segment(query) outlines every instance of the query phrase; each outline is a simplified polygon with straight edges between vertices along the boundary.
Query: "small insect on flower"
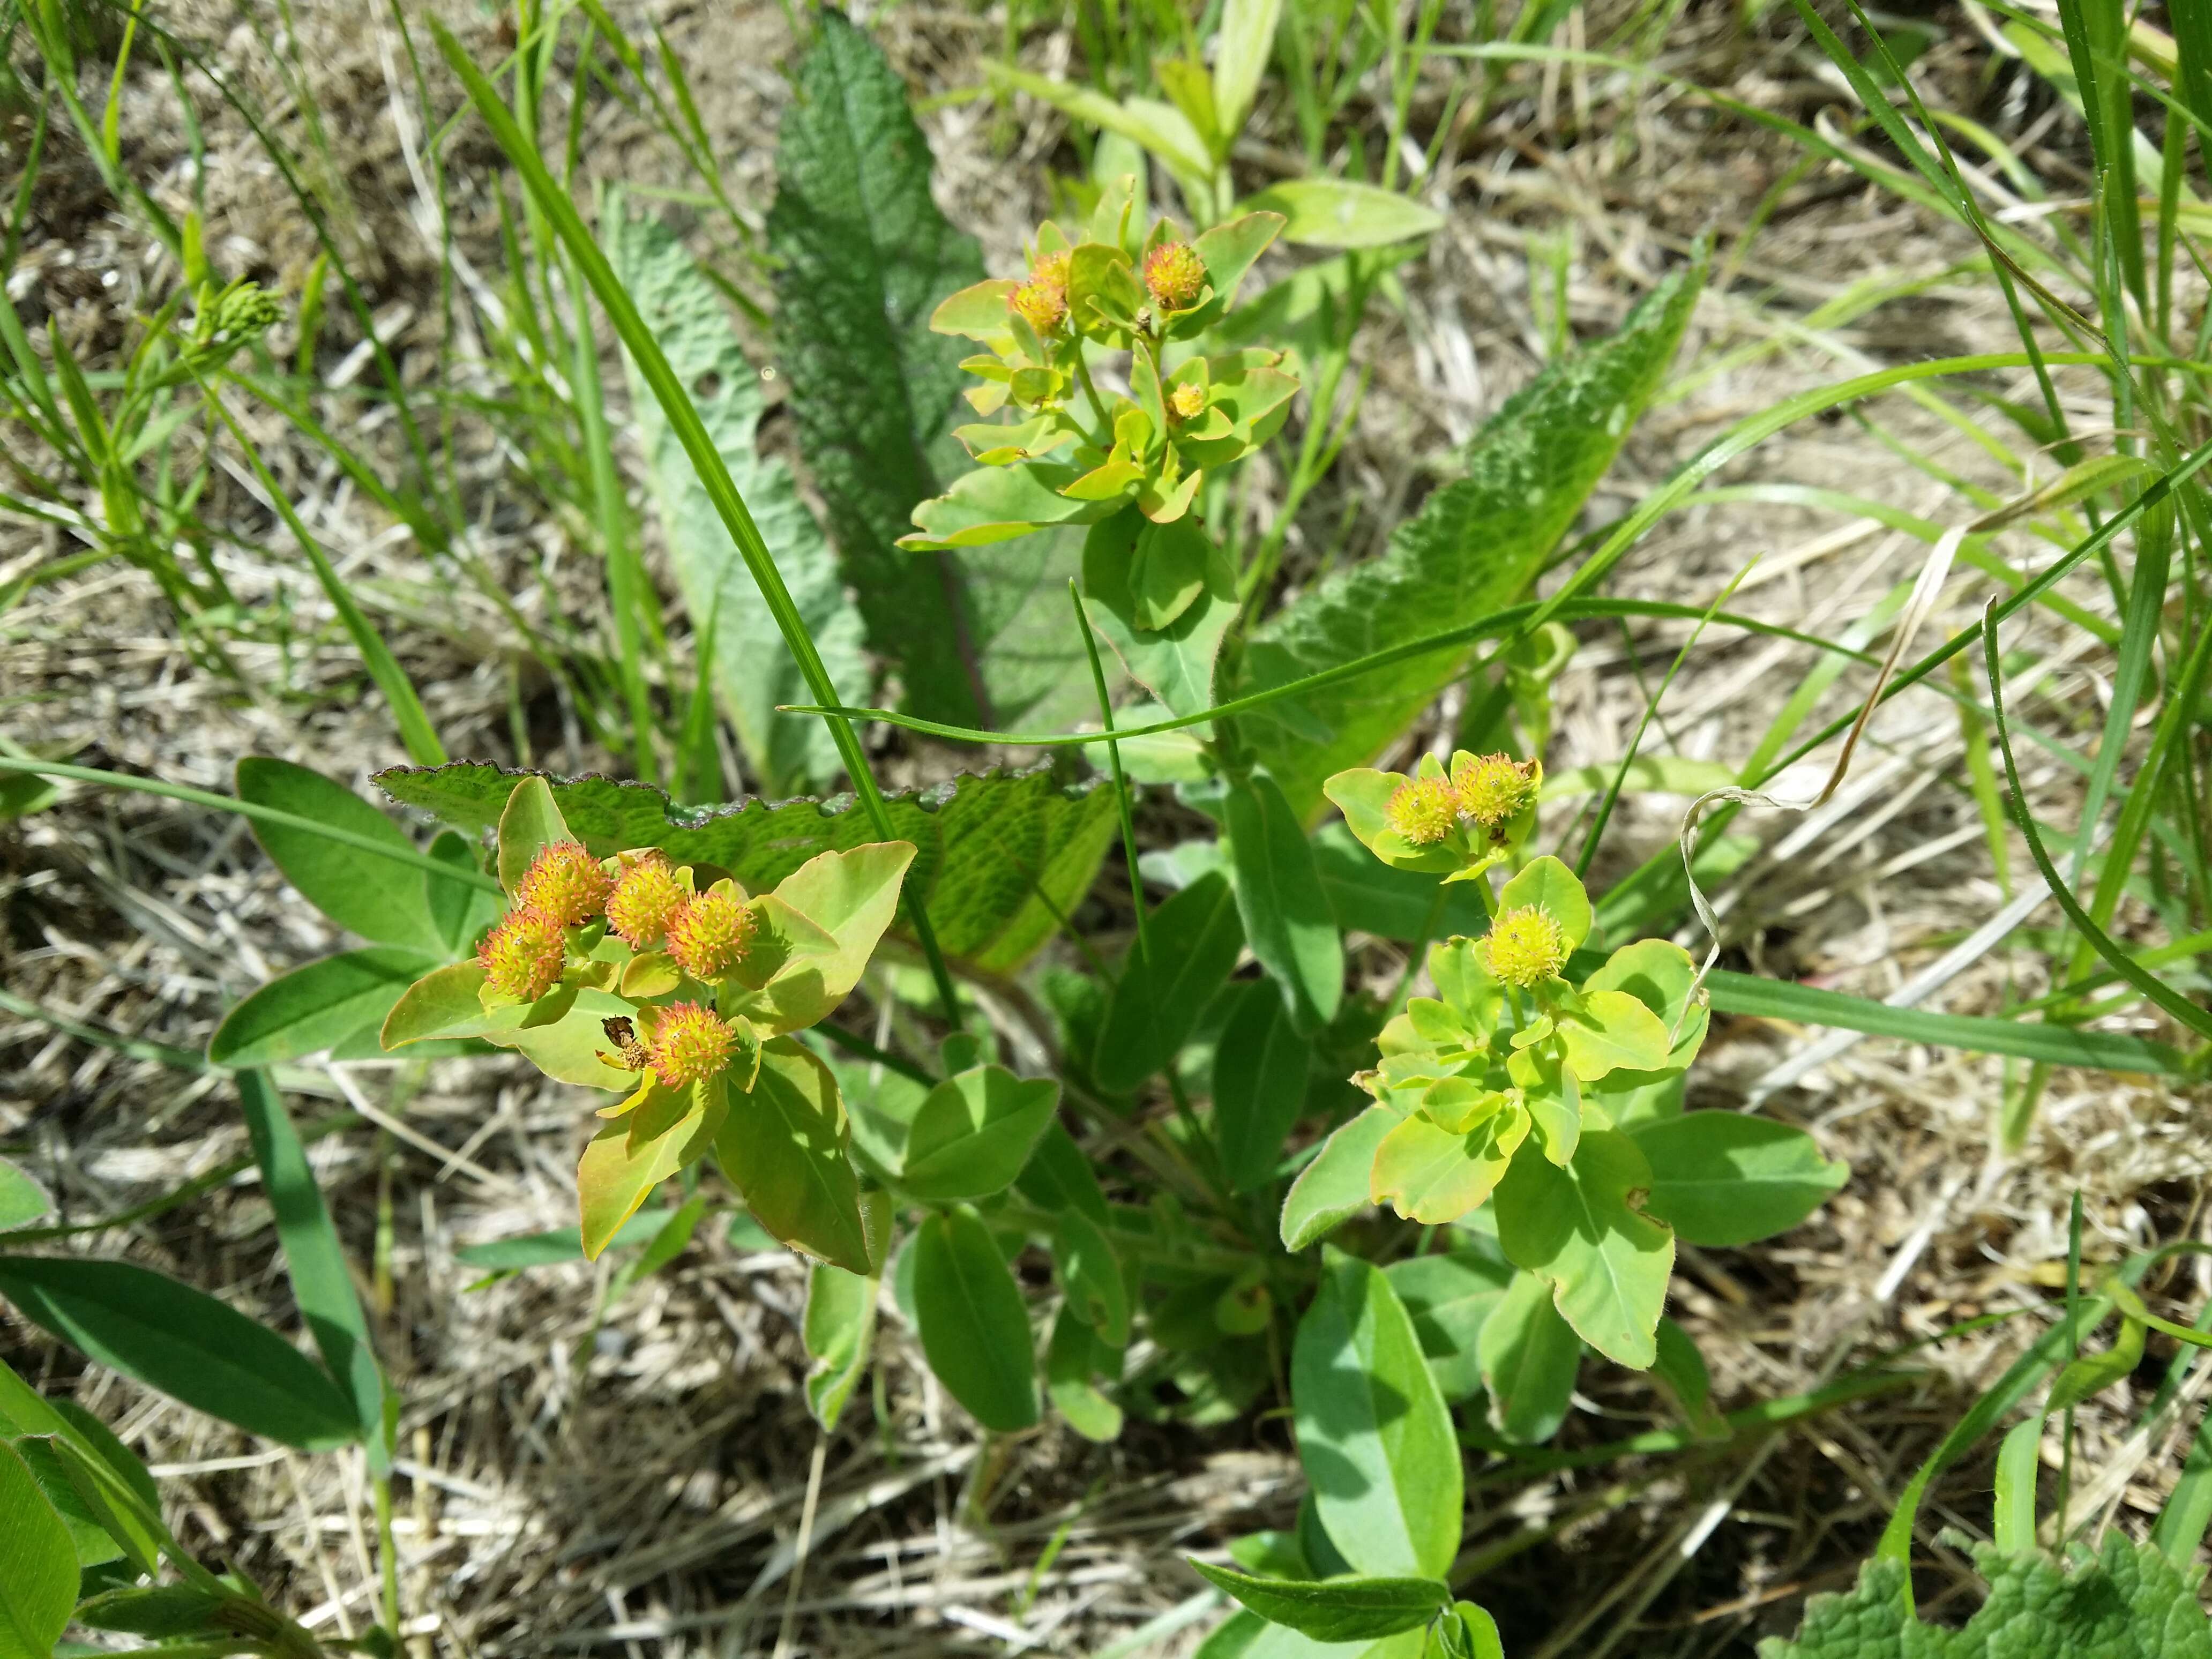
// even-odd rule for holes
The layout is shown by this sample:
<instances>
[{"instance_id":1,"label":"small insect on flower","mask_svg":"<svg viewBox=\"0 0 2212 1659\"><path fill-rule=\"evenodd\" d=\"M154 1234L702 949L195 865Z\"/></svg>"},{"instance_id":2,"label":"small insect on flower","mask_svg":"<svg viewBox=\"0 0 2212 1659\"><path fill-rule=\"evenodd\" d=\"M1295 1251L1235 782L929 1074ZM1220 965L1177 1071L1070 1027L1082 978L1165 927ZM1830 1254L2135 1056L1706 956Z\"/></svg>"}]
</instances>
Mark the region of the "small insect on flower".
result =
<instances>
[{"instance_id":1,"label":"small insect on flower","mask_svg":"<svg viewBox=\"0 0 2212 1659\"><path fill-rule=\"evenodd\" d=\"M1399 786L1386 803L1385 814L1390 829L1407 842L1419 848L1441 843L1458 825L1459 799L1448 780L1441 777L1428 776L1411 779Z\"/></svg>"},{"instance_id":2,"label":"small insect on flower","mask_svg":"<svg viewBox=\"0 0 2212 1659\"><path fill-rule=\"evenodd\" d=\"M678 964L694 979L711 982L726 977L746 957L756 924L753 914L736 893L726 888L693 896L666 924L667 948Z\"/></svg>"},{"instance_id":3,"label":"small insect on flower","mask_svg":"<svg viewBox=\"0 0 2212 1659\"><path fill-rule=\"evenodd\" d=\"M565 964L565 940L559 923L535 909L512 910L489 932L478 949L478 963L485 969L491 989L502 995L533 1002L560 981Z\"/></svg>"},{"instance_id":4,"label":"small insect on flower","mask_svg":"<svg viewBox=\"0 0 2212 1659\"><path fill-rule=\"evenodd\" d=\"M671 1088L681 1088L712 1078L727 1067L737 1040L733 1028L701 1004L684 1001L663 1009L650 1048L650 1064L662 1082Z\"/></svg>"},{"instance_id":5,"label":"small insect on flower","mask_svg":"<svg viewBox=\"0 0 2212 1659\"><path fill-rule=\"evenodd\" d=\"M517 902L522 908L535 910L563 926L574 926L598 914L608 898L612 882L600 865L579 842L568 841L550 843L539 849L517 886Z\"/></svg>"},{"instance_id":6,"label":"small insect on flower","mask_svg":"<svg viewBox=\"0 0 2212 1659\"><path fill-rule=\"evenodd\" d=\"M1050 336L1060 328L1067 317L1070 254L1064 251L1044 255L1036 261L1027 281L1014 290L1007 303L1041 336Z\"/></svg>"},{"instance_id":7,"label":"small insect on flower","mask_svg":"<svg viewBox=\"0 0 2212 1659\"><path fill-rule=\"evenodd\" d=\"M1164 311L1182 311L1194 304L1204 289L1207 273L1202 259L1190 245L1178 241L1161 243L1145 255L1143 271L1146 286L1155 303Z\"/></svg>"},{"instance_id":8,"label":"small insect on flower","mask_svg":"<svg viewBox=\"0 0 2212 1659\"><path fill-rule=\"evenodd\" d=\"M605 903L610 928L636 951L660 942L671 921L690 897L667 859L655 852L636 862L622 874Z\"/></svg>"},{"instance_id":9,"label":"small insect on flower","mask_svg":"<svg viewBox=\"0 0 2212 1659\"><path fill-rule=\"evenodd\" d=\"M1565 935L1558 921L1540 906L1531 905L1502 909L1493 921L1486 946L1491 973L1503 982L1525 990L1559 975L1570 955Z\"/></svg>"},{"instance_id":10,"label":"small insect on flower","mask_svg":"<svg viewBox=\"0 0 2212 1659\"><path fill-rule=\"evenodd\" d=\"M1186 382L1174 386L1170 390L1167 398L1168 408L1174 418L1187 422L1197 418L1206 409L1205 392L1196 384Z\"/></svg>"},{"instance_id":11,"label":"small insect on flower","mask_svg":"<svg viewBox=\"0 0 2212 1659\"><path fill-rule=\"evenodd\" d=\"M603 1033L616 1052L596 1051L596 1057L613 1069L641 1073L652 1064L651 1054L646 1045L638 1039L633 1020L626 1016L607 1018L602 1023Z\"/></svg>"},{"instance_id":12,"label":"small insect on flower","mask_svg":"<svg viewBox=\"0 0 2212 1659\"><path fill-rule=\"evenodd\" d=\"M1496 830L1522 812L1534 799L1537 785L1535 763L1518 763L1507 754L1498 753L1477 757L1462 754L1455 763L1450 779L1464 814L1486 829Z\"/></svg>"}]
</instances>

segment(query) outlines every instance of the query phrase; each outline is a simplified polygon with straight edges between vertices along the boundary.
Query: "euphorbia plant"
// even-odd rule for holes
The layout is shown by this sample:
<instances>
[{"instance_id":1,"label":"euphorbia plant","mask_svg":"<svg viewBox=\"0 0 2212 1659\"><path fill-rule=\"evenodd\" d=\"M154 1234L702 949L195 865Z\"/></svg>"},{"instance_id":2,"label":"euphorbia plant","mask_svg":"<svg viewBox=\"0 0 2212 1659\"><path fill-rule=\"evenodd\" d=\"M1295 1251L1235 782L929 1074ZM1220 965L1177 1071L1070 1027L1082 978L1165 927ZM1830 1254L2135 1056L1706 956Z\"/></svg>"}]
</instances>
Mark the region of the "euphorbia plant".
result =
<instances>
[{"instance_id":1,"label":"euphorbia plant","mask_svg":"<svg viewBox=\"0 0 2212 1659\"><path fill-rule=\"evenodd\" d=\"M1281 427L1297 383L1279 351L1254 348L1202 356L1195 343L1227 313L1244 275L1284 227L1280 214L1249 213L1184 241L1164 219L1144 231L1135 212L1135 179L1127 175L1110 185L1075 237L1048 220L1039 228L1027 277L988 279L945 299L931 320L934 331L976 340L987 348L961 365L983 382L965 394L979 415L1013 411L1013 423L967 424L955 433L979 466L914 512L918 531L900 544L915 550L951 548L1012 538L1052 525L1127 520L1121 552L1136 629L1154 632L1173 625L1207 587L1217 546L1191 509L1205 477L1247 457ZM1102 397L1091 365L1122 355L1127 392Z\"/></svg>"},{"instance_id":2,"label":"euphorbia plant","mask_svg":"<svg viewBox=\"0 0 2212 1659\"><path fill-rule=\"evenodd\" d=\"M1384 863L1476 884L1491 921L1484 938L1452 937L1430 949L1426 965L1437 994L1413 997L1380 1033L1378 1064L1355 1079L1375 1103L1335 1133L1286 1201L1285 1240L1304 1243L1335 1218L1351 1178L1364 1174L1364 1196L1424 1225L1466 1224L1480 1209L1507 1261L1541 1283L1574 1334L1607 1357L1639 1369L1654 1364L1678 1234L1695 1243L1741 1244L1796 1225L1844 1176L1800 1129L1731 1112L1682 1113L1682 1079L1705 1038L1711 1011L1696 965L1685 948L1664 939L1636 940L1602 956L1589 949L1595 915L1582 881L1555 856L1529 859L1493 890L1491 873L1515 864L1533 827L1541 763L1460 752L1448 768L1431 756L1411 777L1358 768L1334 775L1325 786L1354 835Z\"/></svg>"},{"instance_id":3,"label":"euphorbia plant","mask_svg":"<svg viewBox=\"0 0 2212 1659\"><path fill-rule=\"evenodd\" d=\"M520 1052L553 1079L617 1094L578 1165L580 1210L585 1253L596 1258L653 1188L712 1152L761 1225L794 1249L862 1274L880 1263L882 1237L866 1220L843 1106L830 1068L794 1036L825 1018L853 988L893 915L915 847L892 841L819 854L768 892L750 895L732 877L705 866L677 865L652 848L596 857L570 832L544 780L531 776L516 784L498 824L497 870L509 907L483 936L475 958L428 972L400 998L382 1027L387 1049L431 1038L475 1037Z\"/></svg>"}]
</instances>

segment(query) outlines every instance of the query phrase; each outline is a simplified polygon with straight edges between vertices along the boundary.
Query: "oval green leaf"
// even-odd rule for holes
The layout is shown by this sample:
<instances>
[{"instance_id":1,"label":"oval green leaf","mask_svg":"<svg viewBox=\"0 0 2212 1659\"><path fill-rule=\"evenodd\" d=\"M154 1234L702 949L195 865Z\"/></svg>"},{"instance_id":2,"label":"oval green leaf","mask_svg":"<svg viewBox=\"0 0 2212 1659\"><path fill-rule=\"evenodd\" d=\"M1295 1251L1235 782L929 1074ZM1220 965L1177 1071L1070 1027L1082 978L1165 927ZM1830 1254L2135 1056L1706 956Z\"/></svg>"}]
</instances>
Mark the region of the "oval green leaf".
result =
<instances>
[{"instance_id":1,"label":"oval green leaf","mask_svg":"<svg viewBox=\"0 0 2212 1659\"><path fill-rule=\"evenodd\" d=\"M1430 1371L1411 1318L1380 1270L1364 1261L1331 1252L1316 1298L1298 1325L1291 1371L1299 1451L1322 1522L1357 1571L1385 1577L1441 1577L1456 1553L1462 1527L1463 1479L1459 1446L1447 1408Z\"/></svg>"},{"instance_id":2,"label":"oval green leaf","mask_svg":"<svg viewBox=\"0 0 2212 1659\"><path fill-rule=\"evenodd\" d=\"M958 1401L986 1428L1004 1433L1030 1427L1039 1419L1035 1354L1023 1297L989 1230L973 1210L965 1206L925 1221L914 1243L914 1298L923 1349L933 1371Z\"/></svg>"},{"instance_id":3,"label":"oval green leaf","mask_svg":"<svg viewBox=\"0 0 2212 1659\"><path fill-rule=\"evenodd\" d=\"M38 1485L27 1464L12 1444L0 1440L0 1659L49 1659L76 1603L80 1567L67 1528Z\"/></svg>"},{"instance_id":4,"label":"oval green leaf","mask_svg":"<svg viewBox=\"0 0 2212 1659\"><path fill-rule=\"evenodd\" d=\"M1397 1113L1376 1103L1332 1133L1318 1154L1293 1182L1285 1198L1279 1230L1285 1249L1295 1251L1305 1249L1354 1214L1371 1206L1370 1176L1378 1146L1401 1120Z\"/></svg>"},{"instance_id":5,"label":"oval green leaf","mask_svg":"<svg viewBox=\"0 0 2212 1659\"><path fill-rule=\"evenodd\" d=\"M1848 1165L1823 1158L1813 1137L1800 1128L1765 1118L1731 1111L1705 1110L1636 1126L1632 1136L1651 1168L1648 1213L1672 1225L1688 1243L1717 1248L1741 1245L1774 1236L1797 1225L1849 1179Z\"/></svg>"},{"instance_id":6,"label":"oval green leaf","mask_svg":"<svg viewBox=\"0 0 2212 1659\"><path fill-rule=\"evenodd\" d=\"M855 1176L847 1156L845 1114L833 1074L822 1060L787 1037L764 1045L759 1077L750 1094L735 1097L715 1142L718 1162L761 1225L787 1244L860 1275L870 1273L870 1255Z\"/></svg>"},{"instance_id":7,"label":"oval green leaf","mask_svg":"<svg viewBox=\"0 0 2212 1659\"><path fill-rule=\"evenodd\" d=\"M0 1259L0 1292L24 1316L114 1370L240 1428L303 1449L324 1449L352 1443L359 1423L352 1403L322 1370L273 1332L204 1293L162 1275L129 1263L79 1259L15 1256Z\"/></svg>"},{"instance_id":8,"label":"oval green leaf","mask_svg":"<svg viewBox=\"0 0 2212 1659\"><path fill-rule=\"evenodd\" d=\"M1210 1000L1234 967L1244 940L1234 894L1227 878L1217 871L1203 876L1173 896L1148 918L1144 949L1133 946L1108 1004L1095 1062L1097 1082L1110 1093L1129 1093L1175 1059Z\"/></svg>"},{"instance_id":9,"label":"oval green leaf","mask_svg":"<svg viewBox=\"0 0 2212 1659\"><path fill-rule=\"evenodd\" d=\"M252 831L292 885L330 920L371 941L444 955L447 943L430 909L427 871L290 827L254 819ZM239 798L375 840L410 854L416 850L412 841L381 811L338 783L290 762L251 757L238 763L234 783ZM459 884L439 882L440 896Z\"/></svg>"},{"instance_id":10,"label":"oval green leaf","mask_svg":"<svg viewBox=\"0 0 2212 1659\"><path fill-rule=\"evenodd\" d=\"M322 958L269 981L231 1010L210 1041L209 1059L216 1066L244 1069L292 1060L334 1047L359 1030L381 1023L434 960L415 950L378 946Z\"/></svg>"},{"instance_id":11,"label":"oval green leaf","mask_svg":"<svg viewBox=\"0 0 2212 1659\"><path fill-rule=\"evenodd\" d=\"M1240 917L1254 953L1285 997L1297 1028L1310 1034L1334 1018L1341 1002L1346 967L1341 939L1310 842L1279 787L1263 772L1230 790L1224 805L1231 872Z\"/></svg>"},{"instance_id":12,"label":"oval green leaf","mask_svg":"<svg viewBox=\"0 0 2212 1659\"><path fill-rule=\"evenodd\" d=\"M1220 1159L1232 1191L1241 1193L1264 1185L1273 1176L1287 1136L1297 1121L1306 1097L1312 1059L1312 1042L1296 1030L1276 985L1263 980L1241 990L1217 1045L1212 1075L1214 1129Z\"/></svg>"},{"instance_id":13,"label":"oval green leaf","mask_svg":"<svg viewBox=\"0 0 2212 1659\"><path fill-rule=\"evenodd\" d=\"M1211 1583L1261 1616L1320 1642L1334 1643L1377 1639L1426 1624L1451 1601L1449 1586L1435 1578L1359 1576L1319 1580L1297 1580L1261 1577L1188 1558L1189 1565Z\"/></svg>"},{"instance_id":14,"label":"oval green leaf","mask_svg":"<svg viewBox=\"0 0 2212 1659\"><path fill-rule=\"evenodd\" d=\"M991 1064L963 1072L934 1088L918 1109L908 1137L900 1183L919 1199L939 1203L993 1196L1011 1185L1024 1168L1057 1108L1059 1085L1048 1079L1020 1079L1006 1068Z\"/></svg>"}]
</instances>

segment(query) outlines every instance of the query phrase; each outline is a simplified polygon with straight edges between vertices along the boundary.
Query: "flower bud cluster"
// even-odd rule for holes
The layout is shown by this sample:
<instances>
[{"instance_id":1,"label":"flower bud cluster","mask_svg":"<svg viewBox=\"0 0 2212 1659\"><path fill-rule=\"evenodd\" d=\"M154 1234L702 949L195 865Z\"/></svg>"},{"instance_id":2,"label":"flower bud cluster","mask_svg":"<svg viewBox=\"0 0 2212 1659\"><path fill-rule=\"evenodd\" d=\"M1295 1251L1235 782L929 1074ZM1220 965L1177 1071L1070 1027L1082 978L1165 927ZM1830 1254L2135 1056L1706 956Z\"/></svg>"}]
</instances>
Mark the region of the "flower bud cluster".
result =
<instances>
[{"instance_id":1,"label":"flower bud cluster","mask_svg":"<svg viewBox=\"0 0 2212 1659\"><path fill-rule=\"evenodd\" d=\"M744 897L726 883L695 894L688 869L679 869L656 850L602 862L574 840L541 847L516 884L514 905L486 934L477 952L489 992L501 998L532 1003L556 988L578 957L588 969L592 934L571 935L600 922L634 952L663 947L686 977L710 985L726 978L744 963L757 924ZM646 1012L650 1037L639 1044L625 1019L611 1063L653 1073L670 1087L686 1086L717 1074L728 1065L737 1043L737 1029L701 1002L686 1001Z\"/></svg>"}]
</instances>

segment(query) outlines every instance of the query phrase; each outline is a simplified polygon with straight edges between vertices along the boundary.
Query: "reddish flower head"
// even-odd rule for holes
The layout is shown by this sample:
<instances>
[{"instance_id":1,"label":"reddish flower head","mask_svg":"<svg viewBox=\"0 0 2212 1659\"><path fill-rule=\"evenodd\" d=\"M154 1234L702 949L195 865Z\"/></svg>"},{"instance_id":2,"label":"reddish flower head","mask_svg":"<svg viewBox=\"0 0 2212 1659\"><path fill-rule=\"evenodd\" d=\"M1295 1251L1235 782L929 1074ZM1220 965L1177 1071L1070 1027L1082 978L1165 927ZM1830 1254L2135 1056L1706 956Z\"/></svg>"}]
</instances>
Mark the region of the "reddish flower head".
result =
<instances>
[{"instance_id":1,"label":"reddish flower head","mask_svg":"<svg viewBox=\"0 0 2212 1659\"><path fill-rule=\"evenodd\" d=\"M478 958L495 992L532 1002L557 984L565 966L565 942L560 924L536 910L519 909L509 912L488 934L478 949Z\"/></svg>"},{"instance_id":2,"label":"reddish flower head","mask_svg":"<svg viewBox=\"0 0 2212 1659\"><path fill-rule=\"evenodd\" d=\"M694 979L712 982L726 977L746 956L756 923L752 913L734 892L726 890L709 891L690 899L666 924L667 948L679 966Z\"/></svg>"},{"instance_id":3,"label":"reddish flower head","mask_svg":"<svg viewBox=\"0 0 2212 1659\"><path fill-rule=\"evenodd\" d=\"M737 1039L732 1027L701 1004L683 1001L663 1009L649 1048L652 1067L665 1086L680 1089L717 1075L727 1066Z\"/></svg>"},{"instance_id":4,"label":"reddish flower head","mask_svg":"<svg viewBox=\"0 0 2212 1659\"><path fill-rule=\"evenodd\" d=\"M672 921L690 898L666 858L655 852L633 865L620 876L605 902L605 911L611 930L636 951L659 942Z\"/></svg>"},{"instance_id":5,"label":"reddish flower head","mask_svg":"<svg viewBox=\"0 0 2212 1659\"><path fill-rule=\"evenodd\" d=\"M520 908L535 910L562 926L574 926L599 913L613 884L605 871L580 842L569 841L548 844L540 849L518 884L517 902Z\"/></svg>"}]
</instances>

